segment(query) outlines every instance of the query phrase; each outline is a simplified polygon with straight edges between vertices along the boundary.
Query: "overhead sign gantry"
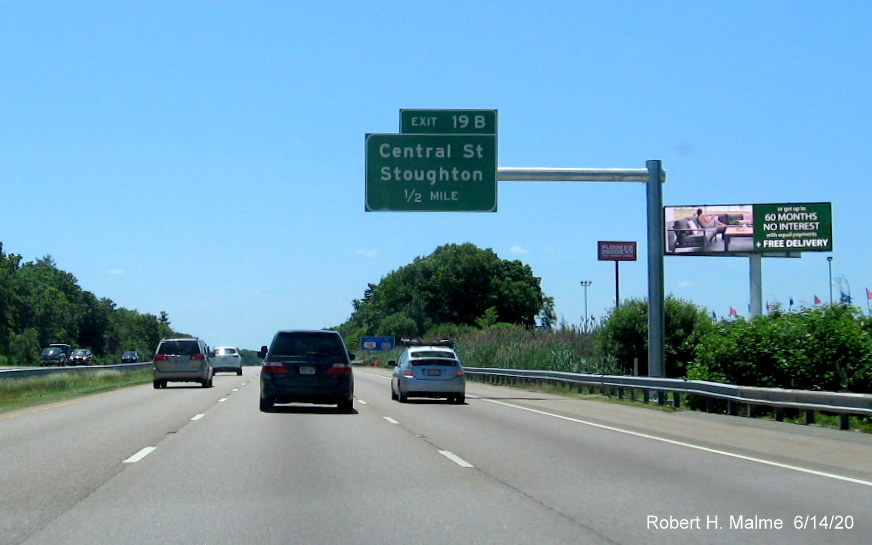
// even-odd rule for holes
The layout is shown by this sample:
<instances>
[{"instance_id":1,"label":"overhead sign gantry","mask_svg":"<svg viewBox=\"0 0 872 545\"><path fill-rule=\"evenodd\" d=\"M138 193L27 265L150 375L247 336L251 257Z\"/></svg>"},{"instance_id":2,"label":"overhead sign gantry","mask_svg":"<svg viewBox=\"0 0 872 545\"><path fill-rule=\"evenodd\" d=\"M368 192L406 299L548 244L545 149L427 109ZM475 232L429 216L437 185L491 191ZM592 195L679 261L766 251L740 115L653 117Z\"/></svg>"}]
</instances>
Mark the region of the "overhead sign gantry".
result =
<instances>
[{"instance_id":1,"label":"overhead sign gantry","mask_svg":"<svg viewBox=\"0 0 872 545\"><path fill-rule=\"evenodd\" d=\"M497 167L497 110L401 110L400 134L366 134L366 176L365 211L442 211L495 212L497 208L497 181L553 181L646 182L649 310L648 323L648 368L650 376L664 376L664 279L663 269L664 237L662 211L662 184L666 179L660 160L647 160L645 169L598 169Z\"/></svg>"}]
</instances>

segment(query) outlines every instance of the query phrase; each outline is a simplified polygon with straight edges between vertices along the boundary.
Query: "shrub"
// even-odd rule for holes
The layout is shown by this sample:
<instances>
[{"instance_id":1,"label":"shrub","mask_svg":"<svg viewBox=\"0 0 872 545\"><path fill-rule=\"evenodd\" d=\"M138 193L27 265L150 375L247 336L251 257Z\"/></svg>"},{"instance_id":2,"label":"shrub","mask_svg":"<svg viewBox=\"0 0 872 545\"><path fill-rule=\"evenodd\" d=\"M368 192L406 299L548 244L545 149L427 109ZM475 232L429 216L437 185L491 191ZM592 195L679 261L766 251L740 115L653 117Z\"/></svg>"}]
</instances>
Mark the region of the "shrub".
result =
<instances>
[{"instance_id":1,"label":"shrub","mask_svg":"<svg viewBox=\"0 0 872 545\"><path fill-rule=\"evenodd\" d=\"M830 391L845 390L872 393L872 330L869 326L869 319L862 316L856 308L848 305L828 305L828 306L788 313L776 312L769 316L760 316L749 321L742 319L731 322L719 322L712 333L701 338L697 345L694 363L688 369L688 378L736 383L742 385Z\"/></svg>"}]
</instances>

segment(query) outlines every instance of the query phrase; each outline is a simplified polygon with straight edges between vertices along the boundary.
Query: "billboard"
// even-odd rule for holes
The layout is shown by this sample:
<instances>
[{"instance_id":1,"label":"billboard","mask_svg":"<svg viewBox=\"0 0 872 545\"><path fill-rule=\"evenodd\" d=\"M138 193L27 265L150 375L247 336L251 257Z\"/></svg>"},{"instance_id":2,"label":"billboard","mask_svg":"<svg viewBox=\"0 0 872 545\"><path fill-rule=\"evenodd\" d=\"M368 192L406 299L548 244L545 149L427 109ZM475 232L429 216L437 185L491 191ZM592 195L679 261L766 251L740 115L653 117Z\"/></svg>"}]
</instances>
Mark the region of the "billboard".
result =
<instances>
[{"instance_id":1,"label":"billboard","mask_svg":"<svg viewBox=\"0 0 872 545\"><path fill-rule=\"evenodd\" d=\"M634 241L598 241L598 260L603 261L637 261L637 243Z\"/></svg>"},{"instance_id":2,"label":"billboard","mask_svg":"<svg viewBox=\"0 0 872 545\"><path fill-rule=\"evenodd\" d=\"M773 203L767 204L733 205L689 205L664 207L665 255L698 255L713 256L748 255L752 253L785 253L809 251L821 251L830 252L833 248L831 203Z\"/></svg>"}]
</instances>

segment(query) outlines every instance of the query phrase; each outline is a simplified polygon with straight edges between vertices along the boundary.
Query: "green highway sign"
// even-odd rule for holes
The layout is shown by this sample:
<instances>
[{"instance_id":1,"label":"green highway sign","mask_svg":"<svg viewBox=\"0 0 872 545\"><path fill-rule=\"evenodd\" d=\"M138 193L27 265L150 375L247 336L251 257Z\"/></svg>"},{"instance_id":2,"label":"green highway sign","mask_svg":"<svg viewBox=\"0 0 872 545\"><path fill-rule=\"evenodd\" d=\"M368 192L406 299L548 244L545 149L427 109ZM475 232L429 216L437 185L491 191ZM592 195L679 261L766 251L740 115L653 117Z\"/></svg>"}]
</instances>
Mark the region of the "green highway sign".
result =
<instances>
[{"instance_id":1,"label":"green highway sign","mask_svg":"<svg viewBox=\"0 0 872 545\"><path fill-rule=\"evenodd\" d=\"M753 208L754 240L754 251L833 251L832 234L832 218L831 203L788 203L786 204L755 204Z\"/></svg>"},{"instance_id":2,"label":"green highway sign","mask_svg":"<svg viewBox=\"0 0 872 545\"><path fill-rule=\"evenodd\" d=\"M365 207L366 211L456 211L495 212L497 208L497 146L495 134L367 134L366 139L366 184Z\"/></svg>"},{"instance_id":3,"label":"green highway sign","mask_svg":"<svg viewBox=\"0 0 872 545\"><path fill-rule=\"evenodd\" d=\"M483 110L443 109L439 110L413 109L400 109L400 133L407 134L482 134L497 135L497 110Z\"/></svg>"}]
</instances>

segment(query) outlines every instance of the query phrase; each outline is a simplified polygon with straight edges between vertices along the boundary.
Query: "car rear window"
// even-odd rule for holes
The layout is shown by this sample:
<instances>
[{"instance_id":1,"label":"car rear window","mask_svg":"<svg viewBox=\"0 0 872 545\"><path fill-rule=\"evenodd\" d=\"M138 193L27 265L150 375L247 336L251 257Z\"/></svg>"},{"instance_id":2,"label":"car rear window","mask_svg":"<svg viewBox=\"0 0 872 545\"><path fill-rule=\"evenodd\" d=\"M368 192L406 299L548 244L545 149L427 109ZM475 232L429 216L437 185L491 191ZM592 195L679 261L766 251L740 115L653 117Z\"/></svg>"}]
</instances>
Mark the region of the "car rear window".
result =
<instances>
[{"instance_id":1,"label":"car rear window","mask_svg":"<svg viewBox=\"0 0 872 545\"><path fill-rule=\"evenodd\" d=\"M457 367L457 361L453 359L442 357L438 358L434 358L416 359L411 362L412 366L440 366Z\"/></svg>"},{"instance_id":2,"label":"car rear window","mask_svg":"<svg viewBox=\"0 0 872 545\"><path fill-rule=\"evenodd\" d=\"M220 356L221 355L233 355L238 354L236 350L232 348L220 348L216 350L216 354Z\"/></svg>"},{"instance_id":3,"label":"car rear window","mask_svg":"<svg viewBox=\"0 0 872 545\"><path fill-rule=\"evenodd\" d=\"M290 333L286 334L279 334L274 340L270 349L270 355L274 357L289 356L304 356L309 355L328 356L334 358L347 359L347 353L343 342L337 335L314 333Z\"/></svg>"},{"instance_id":4,"label":"car rear window","mask_svg":"<svg viewBox=\"0 0 872 545\"><path fill-rule=\"evenodd\" d=\"M199 353L199 344L195 341L165 341L160 344L158 351L158 354L165 355L193 355Z\"/></svg>"},{"instance_id":5,"label":"car rear window","mask_svg":"<svg viewBox=\"0 0 872 545\"><path fill-rule=\"evenodd\" d=\"M451 358L454 356L450 353L445 351L411 351L411 357L416 359L419 358Z\"/></svg>"}]
</instances>

